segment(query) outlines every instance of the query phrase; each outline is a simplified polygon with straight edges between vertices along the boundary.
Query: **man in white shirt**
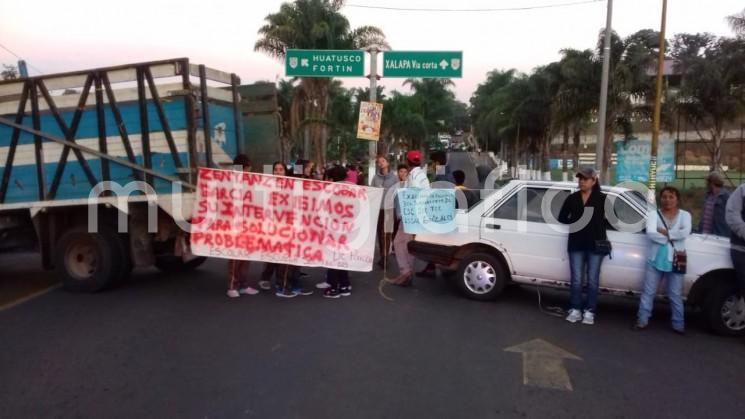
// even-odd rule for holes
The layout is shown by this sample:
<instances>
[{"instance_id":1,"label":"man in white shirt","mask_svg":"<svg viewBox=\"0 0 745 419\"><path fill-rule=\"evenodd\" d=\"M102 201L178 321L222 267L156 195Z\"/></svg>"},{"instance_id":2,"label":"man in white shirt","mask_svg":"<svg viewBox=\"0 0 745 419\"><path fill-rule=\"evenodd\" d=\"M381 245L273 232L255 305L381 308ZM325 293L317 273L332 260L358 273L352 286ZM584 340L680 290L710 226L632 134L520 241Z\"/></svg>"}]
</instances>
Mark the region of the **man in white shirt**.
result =
<instances>
[{"instance_id":1,"label":"man in white shirt","mask_svg":"<svg viewBox=\"0 0 745 419\"><path fill-rule=\"evenodd\" d=\"M409 286L412 284L414 258L408 251L408 243L414 239L414 235L405 233L403 225L398 230L394 239L394 244L396 259L398 264L400 275L393 280L394 285ZM421 166L421 152L417 150L411 150L406 153L406 157L410 170L404 185L405 188L415 188L428 189L430 186L426 172Z\"/></svg>"}]
</instances>

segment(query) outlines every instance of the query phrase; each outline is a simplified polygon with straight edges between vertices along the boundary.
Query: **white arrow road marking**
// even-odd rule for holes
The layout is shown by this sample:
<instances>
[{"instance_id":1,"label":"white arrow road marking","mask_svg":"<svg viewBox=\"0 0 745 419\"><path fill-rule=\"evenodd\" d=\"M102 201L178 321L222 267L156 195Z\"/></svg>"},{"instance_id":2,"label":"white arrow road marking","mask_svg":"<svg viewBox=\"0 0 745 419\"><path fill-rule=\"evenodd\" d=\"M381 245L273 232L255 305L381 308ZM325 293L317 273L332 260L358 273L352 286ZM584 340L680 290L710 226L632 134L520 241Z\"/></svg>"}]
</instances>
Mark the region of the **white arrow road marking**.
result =
<instances>
[{"instance_id":1,"label":"white arrow road marking","mask_svg":"<svg viewBox=\"0 0 745 419\"><path fill-rule=\"evenodd\" d=\"M521 353L523 357L523 381L524 385L568 391L573 391L570 378L566 369L563 363L563 359L569 359L581 361L581 358L545 341L541 339L533 339L533 340L514 346L506 348L505 351L512 352Z\"/></svg>"}]
</instances>

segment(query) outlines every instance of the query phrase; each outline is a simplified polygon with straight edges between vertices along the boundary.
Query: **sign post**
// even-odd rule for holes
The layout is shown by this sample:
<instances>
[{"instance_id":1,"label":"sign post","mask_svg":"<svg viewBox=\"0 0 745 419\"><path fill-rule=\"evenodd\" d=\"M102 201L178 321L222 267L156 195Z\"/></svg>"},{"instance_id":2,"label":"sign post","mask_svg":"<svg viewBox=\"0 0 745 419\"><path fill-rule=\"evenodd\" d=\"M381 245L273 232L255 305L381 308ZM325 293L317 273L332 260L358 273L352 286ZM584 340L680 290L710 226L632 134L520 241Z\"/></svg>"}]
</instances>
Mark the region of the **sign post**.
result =
<instances>
[{"instance_id":1,"label":"sign post","mask_svg":"<svg viewBox=\"0 0 745 419\"><path fill-rule=\"evenodd\" d=\"M385 51L383 54L383 77L428 78L461 78L463 65L462 56L462 51Z\"/></svg>"},{"instance_id":2,"label":"sign post","mask_svg":"<svg viewBox=\"0 0 745 419\"><path fill-rule=\"evenodd\" d=\"M308 77L360 77L364 75L364 51L360 50L309 50L287 49L285 59L285 71L287 76Z\"/></svg>"}]
</instances>

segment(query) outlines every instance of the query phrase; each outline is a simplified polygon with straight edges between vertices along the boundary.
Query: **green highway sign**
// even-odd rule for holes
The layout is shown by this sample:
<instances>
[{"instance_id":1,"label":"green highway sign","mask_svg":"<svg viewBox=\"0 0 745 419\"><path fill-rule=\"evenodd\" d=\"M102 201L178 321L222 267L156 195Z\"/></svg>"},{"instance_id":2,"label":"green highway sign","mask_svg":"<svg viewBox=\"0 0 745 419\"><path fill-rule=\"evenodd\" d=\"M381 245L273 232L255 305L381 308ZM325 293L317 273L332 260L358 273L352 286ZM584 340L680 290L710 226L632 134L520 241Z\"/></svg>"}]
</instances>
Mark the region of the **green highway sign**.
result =
<instances>
[{"instance_id":1,"label":"green highway sign","mask_svg":"<svg viewBox=\"0 0 745 419\"><path fill-rule=\"evenodd\" d=\"M385 51L383 54L383 77L402 77L425 78L457 78L462 77L462 51Z\"/></svg>"},{"instance_id":2,"label":"green highway sign","mask_svg":"<svg viewBox=\"0 0 745 419\"><path fill-rule=\"evenodd\" d=\"M313 77L357 77L364 76L364 51L360 50L309 50L289 49L286 51L285 64L286 76Z\"/></svg>"}]
</instances>

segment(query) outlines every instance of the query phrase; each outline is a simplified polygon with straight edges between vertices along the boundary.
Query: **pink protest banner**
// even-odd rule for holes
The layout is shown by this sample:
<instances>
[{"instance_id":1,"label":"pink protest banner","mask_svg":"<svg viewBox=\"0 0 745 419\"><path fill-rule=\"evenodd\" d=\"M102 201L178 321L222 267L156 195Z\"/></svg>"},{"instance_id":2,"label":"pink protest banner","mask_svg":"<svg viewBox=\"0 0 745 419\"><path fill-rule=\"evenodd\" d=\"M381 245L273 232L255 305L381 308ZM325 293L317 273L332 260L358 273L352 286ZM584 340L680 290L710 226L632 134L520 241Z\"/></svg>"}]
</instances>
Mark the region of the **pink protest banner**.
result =
<instances>
[{"instance_id":1,"label":"pink protest banner","mask_svg":"<svg viewBox=\"0 0 745 419\"><path fill-rule=\"evenodd\" d=\"M195 255L232 259L241 259L306 266L335 268L354 271L372 271L378 211L382 197L382 189L365 187L344 183L336 183L255 173L204 168L199 168L196 200L192 216L191 249Z\"/></svg>"}]
</instances>

